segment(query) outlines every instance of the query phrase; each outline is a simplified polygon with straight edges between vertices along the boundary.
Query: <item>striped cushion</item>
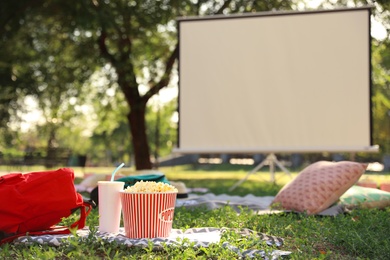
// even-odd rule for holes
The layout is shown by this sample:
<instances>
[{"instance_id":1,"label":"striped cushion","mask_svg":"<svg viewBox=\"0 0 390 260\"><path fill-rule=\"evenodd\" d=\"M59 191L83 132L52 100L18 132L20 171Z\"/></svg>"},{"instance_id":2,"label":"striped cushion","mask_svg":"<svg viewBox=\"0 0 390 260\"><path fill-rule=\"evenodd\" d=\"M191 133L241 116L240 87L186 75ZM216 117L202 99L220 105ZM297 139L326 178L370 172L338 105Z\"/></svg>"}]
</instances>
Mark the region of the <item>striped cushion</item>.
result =
<instances>
[{"instance_id":1,"label":"striped cushion","mask_svg":"<svg viewBox=\"0 0 390 260\"><path fill-rule=\"evenodd\" d=\"M339 204L350 206L356 206L364 208L384 208L390 206L390 192L388 192L374 188L370 188L357 186L353 186L345 192L340 198Z\"/></svg>"}]
</instances>

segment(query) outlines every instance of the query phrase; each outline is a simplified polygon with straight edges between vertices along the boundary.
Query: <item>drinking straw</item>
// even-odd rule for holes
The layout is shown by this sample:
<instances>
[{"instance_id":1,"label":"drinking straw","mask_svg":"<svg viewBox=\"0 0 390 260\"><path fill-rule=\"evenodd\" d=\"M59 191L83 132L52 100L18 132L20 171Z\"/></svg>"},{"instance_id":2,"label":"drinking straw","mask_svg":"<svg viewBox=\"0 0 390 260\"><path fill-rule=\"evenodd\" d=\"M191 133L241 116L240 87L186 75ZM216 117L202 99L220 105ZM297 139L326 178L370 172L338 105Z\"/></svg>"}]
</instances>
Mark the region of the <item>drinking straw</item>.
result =
<instances>
[{"instance_id":1,"label":"drinking straw","mask_svg":"<svg viewBox=\"0 0 390 260\"><path fill-rule=\"evenodd\" d=\"M114 178L117 171L122 168L122 167L126 164L122 163L112 172L111 181L111 182L114 181Z\"/></svg>"}]
</instances>

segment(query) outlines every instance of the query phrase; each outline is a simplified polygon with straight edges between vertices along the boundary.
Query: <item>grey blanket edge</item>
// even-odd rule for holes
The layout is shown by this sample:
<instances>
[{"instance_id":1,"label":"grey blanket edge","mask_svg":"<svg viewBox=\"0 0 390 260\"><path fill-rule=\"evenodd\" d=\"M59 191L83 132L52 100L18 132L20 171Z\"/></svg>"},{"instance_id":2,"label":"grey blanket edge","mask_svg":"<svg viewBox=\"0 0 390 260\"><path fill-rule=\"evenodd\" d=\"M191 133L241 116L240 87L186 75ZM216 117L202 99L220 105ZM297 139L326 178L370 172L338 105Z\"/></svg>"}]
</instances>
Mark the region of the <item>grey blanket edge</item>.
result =
<instances>
[{"instance_id":1,"label":"grey blanket edge","mask_svg":"<svg viewBox=\"0 0 390 260\"><path fill-rule=\"evenodd\" d=\"M258 215L265 214L270 214L293 213L299 213L301 212L296 212L289 210L277 210L273 209L268 205L266 206L249 202L247 203L243 202L243 200L237 202L228 200L210 199L206 197L199 196L194 198L189 198L182 201L178 207L184 207L188 209L202 207L211 210L219 208L226 206L230 206L239 214L244 208L255 211ZM330 207L323 211L315 214L321 216L334 216L347 212L344 205L337 204Z\"/></svg>"}]
</instances>

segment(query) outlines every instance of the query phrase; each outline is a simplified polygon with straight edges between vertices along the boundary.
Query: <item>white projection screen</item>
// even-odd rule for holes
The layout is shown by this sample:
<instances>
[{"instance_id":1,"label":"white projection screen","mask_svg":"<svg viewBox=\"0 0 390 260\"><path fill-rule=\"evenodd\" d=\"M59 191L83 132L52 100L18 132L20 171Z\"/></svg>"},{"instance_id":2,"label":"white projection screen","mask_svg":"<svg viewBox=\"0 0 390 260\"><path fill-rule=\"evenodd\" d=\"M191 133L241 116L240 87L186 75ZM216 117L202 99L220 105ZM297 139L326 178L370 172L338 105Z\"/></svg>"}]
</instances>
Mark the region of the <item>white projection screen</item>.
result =
<instances>
[{"instance_id":1,"label":"white projection screen","mask_svg":"<svg viewBox=\"0 0 390 260\"><path fill-rule=\"evenodd\" d=\"M329 10L296 12L270 12L245 15L182 18L178 19L179 37L179 114L178 147L174 150L179 153L220 153L305 152L348 152L371 151L378 148L372 145L371 130L371 58L370 7Z\"/></svg>"}]
</instances>

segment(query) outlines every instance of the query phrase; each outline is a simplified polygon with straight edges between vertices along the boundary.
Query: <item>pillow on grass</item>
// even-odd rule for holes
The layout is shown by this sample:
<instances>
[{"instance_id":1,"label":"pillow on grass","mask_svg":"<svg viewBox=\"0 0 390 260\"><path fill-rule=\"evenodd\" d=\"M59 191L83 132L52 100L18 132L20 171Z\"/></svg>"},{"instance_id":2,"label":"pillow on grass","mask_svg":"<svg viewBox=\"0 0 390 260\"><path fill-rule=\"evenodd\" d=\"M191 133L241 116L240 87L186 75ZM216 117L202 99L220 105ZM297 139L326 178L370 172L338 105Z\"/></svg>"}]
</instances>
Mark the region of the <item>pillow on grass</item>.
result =
<instances>
[{"instance_id":1,"label":"pillow on grass","mask_svg":"<svg viewBox=\"0 0 390 260\"><path fill-rule=\"evenodd\" d=\"M390 206L390 192L388 192L374 188L370 188L358 186L353 186L345 192L340 198L339 204L350 206L358 206L364 208L384 208Z\"/></svg>"},{"instance_id":2,"label":"pillow on grass","mask_svg":"<svg viewBox=\"0 0 390 260\"><path fill-rule=\"evenodd\" d=\"M366 169L368 164L346 161L334 162L324 161L320 161L310 165L301 171L297 177L282 188L276 196L272 204L273 206L288 210L299 212L305 212L309 215L316 214L326 209L338 200L341 195L357 182Z\"/></svg>"}]
</instances>

